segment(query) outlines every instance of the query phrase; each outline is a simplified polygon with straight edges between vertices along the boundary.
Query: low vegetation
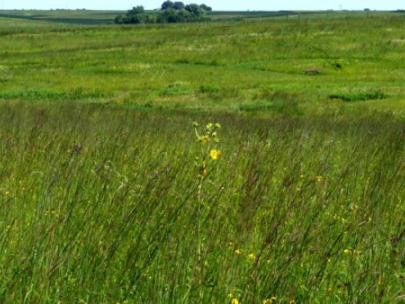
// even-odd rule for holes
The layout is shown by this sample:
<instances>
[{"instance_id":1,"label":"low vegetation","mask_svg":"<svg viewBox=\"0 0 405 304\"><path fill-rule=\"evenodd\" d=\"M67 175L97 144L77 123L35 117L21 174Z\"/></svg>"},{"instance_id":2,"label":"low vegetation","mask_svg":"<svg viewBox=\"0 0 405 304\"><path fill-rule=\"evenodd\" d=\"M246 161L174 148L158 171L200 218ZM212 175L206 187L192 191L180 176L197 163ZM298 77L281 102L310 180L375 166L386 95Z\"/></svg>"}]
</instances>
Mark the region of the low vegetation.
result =
<instances>
[{"instance_id":1,"label":"low vegetation","mask_svg":"<svg viewBox=\"0 0 405 304\"><path fill-rule=\"evenodd\" d=\"M332 99L339 99L348 102L364 101L369 100L375 100L384 99L388 97L382 92L376 91L378 92L353 93L341 94L333 94L329 96Z\"/></svg>"}]
</instances>

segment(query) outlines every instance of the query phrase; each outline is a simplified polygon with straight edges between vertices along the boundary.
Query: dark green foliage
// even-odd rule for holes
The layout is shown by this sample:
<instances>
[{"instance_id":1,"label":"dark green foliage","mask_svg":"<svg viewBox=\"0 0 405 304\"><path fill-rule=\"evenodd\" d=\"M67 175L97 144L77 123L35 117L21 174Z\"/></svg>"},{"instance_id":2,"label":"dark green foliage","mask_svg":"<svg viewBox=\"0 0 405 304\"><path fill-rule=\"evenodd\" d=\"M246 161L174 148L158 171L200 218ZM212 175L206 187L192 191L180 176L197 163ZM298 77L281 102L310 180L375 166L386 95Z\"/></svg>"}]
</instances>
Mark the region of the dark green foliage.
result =
<instances>
[{"instance_id":1,"label":"dark green foliage","mask_svg":"<svg viewBox=\"0 0 405 304\"><path fill-rule=\"evenodd\" d=\"M193 15L199 17L197 16L201 16L204 12L200 6L196 4L189 4L185 6L185 10L189 12Z\"/></svg>"},{"instance_id":2,"label":"dark green foliage","mask_svg":"<svg viewBox=\"0 0 405 304\"><path fill-rule=\"evenodd\" d=\"M179 23L201 21L205 20L204 15L212 10L210 7L204 4L201 5L193 4L186 5L182 2L178 2L166 1L161 4L161 10L157 14L149 13L145 13L143 7L138 6L127 12L126 16L117 16L115 19L115 23L120 24L124 24L128 23L132 24L147 23Z\"/></svg>"},{"instance_id":3,"label":"dark green foliage","mask_svg":"<svg viewBox=\"0 0 405 304\"><path fill-rule=\"evenodd\" d=\"M167 1L163 2L161 6L161 10L165 10L174 8L174 3L171 1Z\"/></svg>"},{"instance_id":4,"label":"dark green foliage","mask_svg":"<svg viewBox=\"0 0 405 304\"><path fill-rule=\"evenodd\" d=\"M121 15L119 15L115 17L114 22L116 24L124 24L124 17Z\"/></svg>"},{"instance_id":5,"label":"dark green foliage","mask_svg":"<svg viewBox=\"0 0 405 304\"><path fill-rule=\"evenodd\" d=\"M129 11L128 10L128 15L137 15L145 13L144 7L142 6L136 6L138 7L133 7L133 9Z\"/></svg>"},{"instance_id":6,"label":"dark green foliage","mask_svg":"<svg viewBox=\"0 0 405 304\"><path fill-rule=\"evenodd\" d=\"M219 86L215 85L201 85L199 89L200 93L207 94L217 93L221 90Z\"/></svg>"},{"instance_id":7,"label":"dark green foliage","mask_svg":"<svg viewBox=\"0 0 405 304\"><path fill-rule=\"evenodd\" d=\"M160 23L180 23L185 22L196 21L196 18L192 14L185 10L176 10L172 8L171 9L167 9L158 14L157 18L157 22Z\"/></svg>"},{"instance_id":8,"label":"dark green foliage","mask_svg":"<svg viewBox=\"0 0 405 304\"><path fill-rule=\"evenodd\" d=\"M181 83L173 83L168 86L160 91L160 96L174 96L190 94L191 93L191 89L185 86Z\"/></svg>"},{"instance_id":9,"label":"dark green foliage","mask_svg":"<svg viewBox=\"0 0 405 304\"><path fill-rule=\"evenodd\" d=\"M48 89L25 90L17 91L6 91L0 92L0 99L8 100L12 99L23 100L28 100L32 101L39 100L65 101L68 101L66 100L75 101L87 99L97 99L107 97L107 94L101 91L86 91L81 88L70 91L60 91Z\"/></svg>"},{"instance_id":10,"label":"dark green foliage","mask_svg":"<svg viewBox=\"0 0 405 304\"><path fill-rule=\"evenodd\" d=\"M212 100L221 101L225 98L231 93L232 93L232 90L226 89L224 89L217 85L213 84L206 84L200 86L198 91L200 95ZM234 95L237 96L237 94Z\"/></svg>"},{"instance_id":11,"label":"dark green foliage","mask_svg":"<svg viewBox=\"0 0 405 304\"><path fill-rule=\"evenodd\" d=\"M174 2L173 4L173 8L177 10L183 10L185 8L185 4L182 2Z\"/></svg>"},{"instance_id":12,"label":"dark green foliage","mask_svg":"<svg viewBox=\"0 0 405 304\"><path fill-rule=\"evenodd\" d=\"M125 16L118 15L115 19L115 23L118 24L133 24L150 23L154 23L156 19L155 17L150 14L146 13L143 6L137 6L130 10L129 10Z\"/></svg>"},{"instance_id":13,"label":"dark green foliage","mask_svg":"<svg viewBox=\"0 0 405 304\"><path fill-rule=\"evenodd\" d=\"M239 108L242 111L250 112L269 111L273 111L283 115L297 115L301 114L299 107L298 100L297 96L281 92L274 92L263 91L262 93L257 95L254 103L244 105L240 105Z\"/></svg>"},{"instance_id":14,"label":"dark green foliage","mask_svg":"<svg viewBox=\"0 0 405 304\"><path fill-rule=\"evenodd\" d=\"M348 102L364 101L371 100L378 100L387 98L388 96L382 92L378 91L374 92L356 93L351 93L333 94L329 96L329 98L334 99L339 99Z\"/></svg>"},{"instance_id":15,"label":"dark green foliage","mask_svg":"<svg viewBox=\"0 0 405 304\"><path fill-rule=\"evenodd\" d=\"M186 5L182 2L175 2L167 1L162 4L162 8L160 12L157 17L157 23L179 23L200 21L204 20L203 16L208 12L212 10L211 8L205 5L190 4Z\"/></svg>"},{"instance_id":16,"label":"dark green foliage","mask_svg":"<svg viewBox=\"0 0 405 304\"><path fill-rule=\"evenodd\" d=\"M212 8L204 4L201 4L200 7L200 9L207 12L211 12L212 10Z\"/></svg>"}]
</instances>

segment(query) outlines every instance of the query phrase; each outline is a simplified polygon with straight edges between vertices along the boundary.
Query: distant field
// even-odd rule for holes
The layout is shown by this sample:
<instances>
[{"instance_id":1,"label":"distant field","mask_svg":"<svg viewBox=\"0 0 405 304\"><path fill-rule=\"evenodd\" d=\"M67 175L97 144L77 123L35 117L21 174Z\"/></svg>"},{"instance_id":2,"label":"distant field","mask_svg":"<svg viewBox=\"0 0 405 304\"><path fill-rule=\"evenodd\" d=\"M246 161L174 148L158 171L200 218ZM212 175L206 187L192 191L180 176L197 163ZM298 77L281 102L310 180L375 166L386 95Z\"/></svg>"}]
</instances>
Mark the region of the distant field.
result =
<instances>
[{"instance_id":1,"label":"distant field","mask_svg":"<svg viewBox=\"0 0 405 304\"><path fill-rule=\"evenodd\" d=\"M41 21L64 24L91 25L112 24L116 16L125 13L125 11L107 11L85 10L56 10L52 11L30 10L23 11L17 10L2 10L0 13L0 17L5 18L19 19L37 21ZM225 12L218 11L212 13L209 17L213 20L245 19L250 18L277 17L291 15L295 15L298 13L292 12Z\"/></svg>"},{"instance_id":2,"label":"distant field","mask_svg":"<svg viewBox=\"0 0 405 304\"><path fill-rule=\"evenodd\" d=\"M0 206L0 303L223 303L239 304L350 303L403 303L405 295L405 14L387 12L213 12L212 22L168 25L117 26L110 22L118 12L87 11L2 11L0 15Z\"/></svg>"},{"instance_id":3,"label":"distant field","mask_svg":"<svg viewBox=\"0 0 405 304\"><path fill-rule=\"evenodd\" d=\"M405 28L405 15L397 14L377 13L369 17L364 13L354 13L344 16L329 13L296 17L287 17L198 24L141 26L73 26L45 21L67 19L63 12L39 13L34 21L29 13L23 18L0 18L0 34L4 38L0 42L0 98L7 100L65 100L109 103L129 107L154 107L232 111L274 110L271 99L274 94L285 101L288 111L307 112L320 112L339 109L366 107L386 111L403 112L404 107L405 77L403 61ZM338 99L330 99L334 95L352 95L382 93L383 100L348 103ZM72 19L100 20L114 14L97 12L79 12L70 15Z\"/></svg>"},{"instance_id":4,"label":"distant field","mask_svg":"<svg viewBox=\"0 0 405 304\"><path fill-rule=\"evenodd\" d=\"M107 11L85 10L55 10L51 11L31 10L19 11L21 10L0 10L0 17L7 18L23 19L28 20L53 22L54 23L59 23L89 25L112 24L116 16L125 13L125 11ZM233 11L235 12L221 11L215 11L208 16L213 20L245 19L274 17L296 15L300 13L290 11L280 12L267 12L261 11L243 12ZM300 14L312 14L312 12L304 12Z\"/></svg>"},{"instance_id":5,"label":"distant field","mask_svg":"<svg viewBox=\"0 0 405 304\"><path fill-rule=\"evenodd\" d=\"M34 11L26 10L28 11L14 11L12 10L8 11L4 10L0 12L0 18L6 18L19 19L35 21L43 21L51 23L72 24L85 25L89 25L112 24L114 19L118 14L123 13L120 11L96 11L78 10L74 11L68 10L42 11L38 10Z\"/></svg>"},{"instance_id":6,"label":"distant field","mask_svg":"<svg viewBox=\"0 0 405 304\"><path fill-rule=\"evenodd\" d=\"M0 10L0 17L7 18L21 19L74 25L93 25L112 24L116 16L125 13L125 11L108 11L86 10L47 10L43 11L39 10ZM402 15L405 13L400 11L396 12L371 12L355 11L345 12L323 11L214 11L207 16L213 21L236 20L274 18L280 17L289 18L295 18L300 16L322 18L341 18L357 16L362 17L369 15L376 16L392 16L393 14Z\"/></svg>"}]
</instances>

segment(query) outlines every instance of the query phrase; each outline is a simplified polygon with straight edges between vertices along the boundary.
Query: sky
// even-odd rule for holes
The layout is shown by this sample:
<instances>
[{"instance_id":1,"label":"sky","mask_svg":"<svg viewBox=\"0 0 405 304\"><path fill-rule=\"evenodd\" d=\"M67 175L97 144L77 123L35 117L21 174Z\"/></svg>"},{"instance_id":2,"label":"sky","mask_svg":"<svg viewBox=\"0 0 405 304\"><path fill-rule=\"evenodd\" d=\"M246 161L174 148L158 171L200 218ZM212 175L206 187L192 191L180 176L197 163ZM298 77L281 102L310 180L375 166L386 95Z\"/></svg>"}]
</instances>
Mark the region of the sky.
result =
<instances>
[{"instance_id":1,"label":"sky","mask_svg":"<svg viewBox=\"0 0 405 304\"><path fill-rule=\"evenodd\" d=\"M214 10L325 10L332 9L337 10L341 9L356 10L361 10L365 8L380 10L388 10L405 9L405 0L308 0L215 0L182 0L186 3L204 3L213 7ZM158 8L163 0L67 0L0 0L0 9L54 9L58 8L69 9L75 9L80 8L109 10L114 9L121 10L125 10L137 5L142 5L147 9L151 9Z\"/></svg>"}]
</instances>

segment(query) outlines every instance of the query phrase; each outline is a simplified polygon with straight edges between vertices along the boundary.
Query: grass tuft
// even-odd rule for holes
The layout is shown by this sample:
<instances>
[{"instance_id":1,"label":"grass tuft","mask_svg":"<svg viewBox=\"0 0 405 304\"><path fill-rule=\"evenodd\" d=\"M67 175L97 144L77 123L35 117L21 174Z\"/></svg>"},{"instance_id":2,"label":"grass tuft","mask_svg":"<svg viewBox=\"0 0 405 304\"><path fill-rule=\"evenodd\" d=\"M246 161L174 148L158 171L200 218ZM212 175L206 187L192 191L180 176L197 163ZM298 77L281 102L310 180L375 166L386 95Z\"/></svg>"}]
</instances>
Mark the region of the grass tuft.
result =
<instances>
[{"instance_id":1,"label":"grass tuft","mask_svg":"<svg viewBox=\"0 0 405 304\"><path fill-rule=\"evenodd\" d=\"M380 100L388 98L388 96L382 92L378 91L374 91L376 92L355 93L349 93L335 94L329 95L330 100L331 99L338 99L347 102L367 101L370 100Z\"/></svg>"}]
</instances>

